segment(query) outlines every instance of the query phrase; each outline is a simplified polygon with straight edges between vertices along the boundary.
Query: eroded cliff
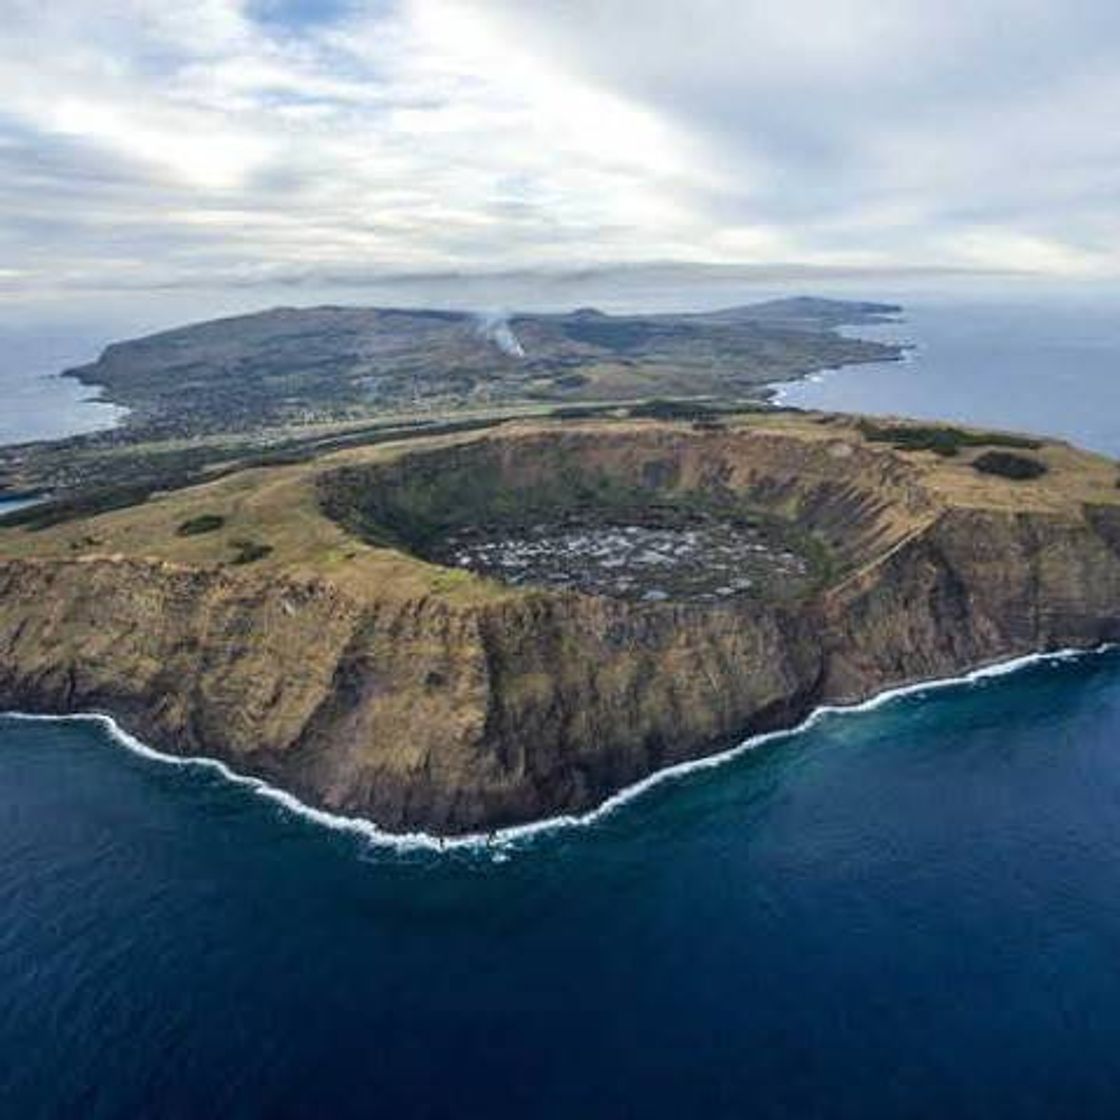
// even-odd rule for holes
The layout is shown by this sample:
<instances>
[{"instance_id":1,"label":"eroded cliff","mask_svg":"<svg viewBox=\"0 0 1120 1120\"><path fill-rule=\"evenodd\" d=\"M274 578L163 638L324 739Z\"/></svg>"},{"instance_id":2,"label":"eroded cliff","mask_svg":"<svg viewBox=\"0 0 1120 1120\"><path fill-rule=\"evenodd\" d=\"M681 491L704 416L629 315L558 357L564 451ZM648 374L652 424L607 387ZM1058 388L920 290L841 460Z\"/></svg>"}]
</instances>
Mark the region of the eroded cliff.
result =
<instances>
[{"instance_id":1,"label":"eroded cliff","mask_svg":"<svg viewBox=\"0 0 1120 1120\"><path fill-rule=\"evenodd\" d=\"M1028 651L1120 639L1120 501L1115 463L1051 442L1030 451L1046 472L1027 481L991 476L974 468L983 438L951 457L883 442L846 417L772 416L713 430L650 422L514 425L489 435L343 453L309 464L245 472L129 509L43 531L0 530L0 706L45 711L103 710L162 751L220 757L317 805L370 818L389 830L475 831L590 807L659 767L715 750L754 730L791 724L820 702L854 700L901 682L944 675ZM779 521L812 553L815 581L791 596L748 594L723 603L637 602L573 591L508 586L422 560L426 548L452 527L483 517L537 517L578 504L621 510L638 502L691 505Z\"/></svg>"}]
</instances>

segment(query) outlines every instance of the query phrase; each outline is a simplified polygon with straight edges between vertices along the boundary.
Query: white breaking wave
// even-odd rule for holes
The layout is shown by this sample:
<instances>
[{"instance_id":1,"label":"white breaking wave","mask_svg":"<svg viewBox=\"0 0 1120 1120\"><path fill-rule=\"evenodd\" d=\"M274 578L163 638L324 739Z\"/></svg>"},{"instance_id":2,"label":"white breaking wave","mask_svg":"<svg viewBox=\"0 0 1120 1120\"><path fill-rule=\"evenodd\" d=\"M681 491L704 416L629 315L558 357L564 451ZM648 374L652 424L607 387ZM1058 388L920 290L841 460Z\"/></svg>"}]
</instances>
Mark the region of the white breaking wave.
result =
<instances>
[{"instance_id":1,"label":"white breaking wave","mask_svg":"<svg viewBox=\"0 0 1120 1120\"><path fill-rule=\"evenodd\" d=\"M255 777L238 773L221 760L202 756L176 756L156 750L121 728L111 716L103 713L77 713L65 715L47 715L14 711L0 714L12 720L55 722L84 721L104 725L119 744L143 757L173 766L207 768L298 815L324 827L361 836L372 845L404 851L426 850L435 852L468 849L501 851L520 841L558 830L591 826L659 784L723 765L749 751L768 743L799 735L830 714L856 714L871 711L902 697L947 688L968 686L981 680L1004 676L1038 663L1071 660L1117 648L1109 643L1092 649L1069 649L1025 655L981 667L957 677L937 678L887 689L861 702L848 705L821 705L795 726L754 735L724 751L665 767L616 792L584 815L566 814L482 833L443 837L423 832L392 833L363 818L342 815L308 805L290 793Z\"/></svg>"},{"instance_id":2,"label":"white breaking wave","mask_svg":"<svg viewBox=\"0 0 1120 1120\"><path fill-rule=\"evenodd\" d=\"M787 403L790 392L800 386L807 384L818 384L824 381L827 376L851 367L845 366L837 366L835 367L824 367L810 374L785 381L772 383L764 387L772 390L770 404L777 406L783 406Z\"/></svg>"},{"instance_id":3,"label":"white breaking wave","mask_svg":"<svg viewBox=\"0 0 1120 1120\"><path fill-rule=\"evenodd\" d=\"M779 407L786 404L792 391L807 384L820 384L836 374L848 371L858 371L862 366L884 364L888 361L894 364L908 364L918 361L925 344L909 342L899 344L901 348L898 358L881 362L855 362L832 367L823 367L808 375L779 382L769 383L766 387L774 390L769 402Z\"/></svg>"}]
</instances>

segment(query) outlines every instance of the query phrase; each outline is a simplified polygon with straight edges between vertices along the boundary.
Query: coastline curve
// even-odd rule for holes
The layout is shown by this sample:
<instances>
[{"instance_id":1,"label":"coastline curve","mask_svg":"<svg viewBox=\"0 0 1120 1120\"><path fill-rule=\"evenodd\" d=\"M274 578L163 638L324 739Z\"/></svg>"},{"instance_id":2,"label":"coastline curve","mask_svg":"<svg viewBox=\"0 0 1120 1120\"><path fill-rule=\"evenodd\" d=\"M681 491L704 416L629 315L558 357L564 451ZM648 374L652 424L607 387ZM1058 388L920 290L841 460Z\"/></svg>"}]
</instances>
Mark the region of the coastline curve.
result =
<instances>
[{"instance_id":1,"label":"coastline curve","mask_svg":"<svg viewBox=\"0 0 1120 1120\"><path fill-rule=\"evenodd\" d=\"M373 820L330 812L308 804L289 792L256 777L240 773L220 759L203 756L180 756L158 751L123 729L110 714L99 712L56 714L0 711L0 721L35 722L88 722L105 728L114 742L142 758L174 767L207 769L304 819L331 830L359 836L373 847L401 852L420 851L439 853L467 850L482 853L506 854L523 842L552 833L593 826L657 786L682 779L695 772L718 768L757 748L806 732L828 715L857 715L871 712L903 697L948 689L968 687L980 681L1006 676L1041 663L1074 661L1120 649L1120 643L1109 642L1086 648L1071 647L1022 655L985 664L958 676L925 679L885 689L859 702L819 705L796 725L755 734L720 752L666 766L613 793L584 814L563 814L493 830L442 837L422 831L395 833L381 828Z\"/></svg>"}]
</instances>

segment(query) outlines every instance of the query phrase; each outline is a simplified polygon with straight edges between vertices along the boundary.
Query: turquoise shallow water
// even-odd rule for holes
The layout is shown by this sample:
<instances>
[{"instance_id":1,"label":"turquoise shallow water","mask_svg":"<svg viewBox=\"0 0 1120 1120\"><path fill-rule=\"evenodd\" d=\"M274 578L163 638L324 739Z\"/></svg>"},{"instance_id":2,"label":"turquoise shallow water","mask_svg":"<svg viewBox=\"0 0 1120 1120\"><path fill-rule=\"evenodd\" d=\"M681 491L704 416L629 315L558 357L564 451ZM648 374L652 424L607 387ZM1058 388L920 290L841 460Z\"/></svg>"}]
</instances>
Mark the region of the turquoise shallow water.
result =
<instances>
[{"instance_id":1,"label":"turquoise shallow water","mask_svg":"<svg viewBox=\"0 0 1120 1120\"><path fill-rule=\"evenodd\" d=\"M1120 775L1120 653L1035 664L1008 676L896 699L871 712L828 715L808 730L653 790L590 827L553 833L500 851L393 852L314 824L207 770L167 766L126 752L97 724L0 720L0 1098L4 1115L23 1117L577 1117L1114 1117L1120 1109ZM1021 361L985 365L1016 408L1025 392L1054 393L1053 420L1103 447L1120 434L1110 401L1119 364L1038 366L1025 382ZM1001 390L986 381L975 406L984 423ZM933 339L903 376L916 378L936 348ZM846 373L809 388L836 394ZM1072 373L1079 391L1059 394L1053 386ZM881 386L882 410L901 411Z\"/></svg>"}]
</instances>

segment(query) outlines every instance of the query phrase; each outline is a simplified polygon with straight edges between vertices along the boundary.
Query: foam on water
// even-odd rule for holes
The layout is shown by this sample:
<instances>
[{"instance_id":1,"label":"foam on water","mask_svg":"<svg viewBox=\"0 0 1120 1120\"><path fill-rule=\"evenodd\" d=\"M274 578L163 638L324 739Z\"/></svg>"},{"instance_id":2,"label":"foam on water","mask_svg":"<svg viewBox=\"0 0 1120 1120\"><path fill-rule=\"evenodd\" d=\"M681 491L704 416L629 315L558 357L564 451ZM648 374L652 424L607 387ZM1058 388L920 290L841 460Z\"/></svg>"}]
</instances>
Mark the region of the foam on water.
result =
<instances>
[{"instance_id":1,"label":"foam on water","mask_svg":"<svg viewBox=\"0 0 1120 1120\"><path fill-rule=\"evenodd\" d=\"M772 390L770 403L775 406L785 406L789 404L791 396L806 385L818 385L826 382L837 374L846 374L867 366L878 366L891 367L914 363L922 357L924 343L908 341L896 343L900 348L899 357L880 362L860 363L852 363L820 368L811 374L772 384L766 387ZM792 406L812 409L813 405L796 405Z\"/></svg>"},{"instance_id":2,"label":"foam on water","mask_svg":"<svg viewBox=\"0 0 1120 1120\"><path fill-rule=\"evenodd\" d=\"M258 778L239 773L223 761L205 756L177 756L156 750L122 728L111 716L100 712L51 715L15 711L0 713L4 718L27 721L83 721L97 723L106 728L115 741L137 755L172 766L206 768L301 817L329 829L357 835L373 846L405 852L420 850L439 852L472 849L504 860L504 851L520 843L558 830L590 827L656 786L701 771L719 767L760 746L797 735L813 727L825 716L871 712L900 698L946 688L966 687L987 679L1002 677L1038 663L1070 660L1115 648L1107 644L1091 649L1072 648L1020 656L983 666L956 677L935 678L886 689L863 701L845 705L821 705L797 725L752 736L723 751L665 767L616 792L585 814L564 814L488 832L443 837L420 831L404 833L387 832L368 819L335 813L309 805L288 792Z\"/></svg>"}]
</instances>

